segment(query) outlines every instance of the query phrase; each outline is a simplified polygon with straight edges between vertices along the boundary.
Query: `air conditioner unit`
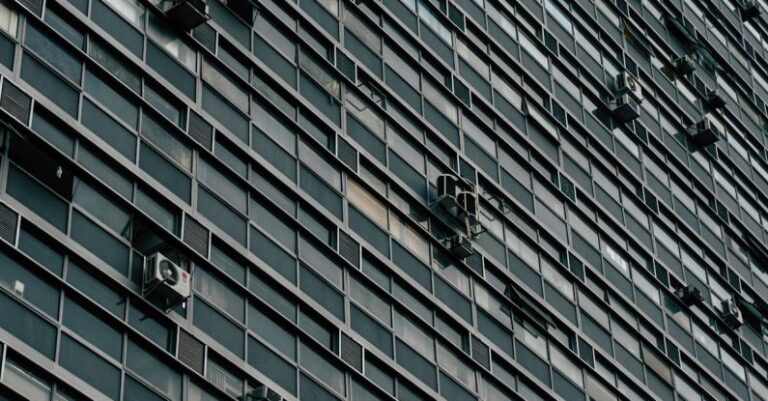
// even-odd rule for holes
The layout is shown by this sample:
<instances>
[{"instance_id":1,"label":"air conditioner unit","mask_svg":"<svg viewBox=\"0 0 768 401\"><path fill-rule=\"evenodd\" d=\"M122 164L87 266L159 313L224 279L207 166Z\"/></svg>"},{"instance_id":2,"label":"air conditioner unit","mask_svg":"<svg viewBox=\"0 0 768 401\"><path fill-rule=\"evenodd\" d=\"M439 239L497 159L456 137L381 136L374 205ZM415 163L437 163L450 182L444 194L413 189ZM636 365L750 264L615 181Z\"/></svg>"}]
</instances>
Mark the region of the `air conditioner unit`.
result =
<instances>
[{"instance_id":1,"label":"air conditioner unit","mask_svg":"<svg viewBox=\"0 0 768 401\"><path fill-rule=\"evenodd\" d=\"M739 327L743 324L743 320L741 312L735 300L731 298L731 299L722 302L722 310L721 317L729 327L734 329Z\"/></svg>"},{"instance_id":2,"label":"air conditioner unit","mask_svg":"<svg viewBox=\"0 0 768 401\"><path fill-rule=\"evenodd\" d=\"M642 99L642 88L636 78L627 72L625 71L618 74L615 79L616 93L617 97L619 95L628 94L633 97L636 101L640 102Z\"/></svg>"},{"instance_id":3,"label":"air conditioner unit","mask_svg":"<svg viewBox=\"0 0 768 401\"><path fill-rule=\"evenodd\" d=\"M164 308L169 309L184 302L190 296L191 290L191 275L183 269L164 256L160 253L156 253L145 261L142 291L145 297L160 302Z\"/></svg>"},{"instance_id":4,"label":"air conditioner unit","mask_svg":"<svg viewBox=\"0 0 768 401\"><path fill-rule=\"evenodd\" d=\"M451 174L443 174L437 177L437 198L434 203L434 205L439 205L448 208L456 207L459 181L459 178Z\"/></svg>"},{"instance_id":5,"label":"air conditioner unit","mask_svg":"<svg viewBox=\"0 0 768 401\"><path fill-rule=\"evenodd\" d=\"M464 259L474 254L474 251L471 242L468 237L459 233L458 235L451 237L446 240L446 246L450 251L453 256L459 259Z\"/></svg>"},{"instance_id":6,"label":"air conditioner unit","mask_svg":"<svg viewBox=\"0 0 768 401\"><path fill-rule=\"evenodd\" d=\"M692 126L689 129L693 145L697 148L702 148L710 145L718 141L723 130L722 125L709 113L704 115L703 119Z\"/></svg>"},{"instance_id":7,"label":"air conditioner unit","mask_svg":"<svg viewBox=\"0 0 768 401\"><path fill-rule=\"evenodd\" d=\"M699 289L692 285L687 285L687 286L680 288L675 291L675 295L687 306L690 306L698 304L704 301L704 299Z\"/></svg>"},{"instance_id":8,"label":"air conditioner unit","mask_svg":"<svg viewBox=\"0 0 768 401\"><path fill-rule=\"evenodd\" d=\"M172 3L170 8L165 11L166 16L175 23L176 27L183 31L187 31L204 23L210 18L209 13L209 8L205 0L177 0Z\"/></svg>"},{"instance_id":9,"label":"air conditioner unit","mask_svg":"<svg viewBox=\"0 0 768 401\"><path fill-rule=\"evenodd\" d=\"M723 96L720 91L715 89L708 91L704 98L704 103L710 110L714 110L723 108L726 104L725 98Z\"/></svg>"},{"instance_id":10,"label":"air conditioner unit","mask_svg":"<svg viewBox=\"0 0 768 401\"><path fill-rule=\"evenodd\" d=\"M690 56L684 55L672 61L672 66L675 72L679 75L683 76L691 74L696 68L696 64Z\"/></svg>"},{"instance_id":11,"label":"air conditioner unit","mask_svg":"<svg viewBox=\"0 0 768 401\"><path fill-rule=\"evenodd\" d=\"M622 123L633 120L639 117L639 105L633 98L626 94L624 94L615 98L612 103L611 113L617 122Z\"/></svg>"},{"instance_id":12,"label":"air conditioner unit","mask_svg":"<svg viewBox=\"0 0 768 401\"><path fill-rule=\"evenodd\" d=\"M467 191L461 191L456 198L460 209L458 217L461 219L466 219L469 225L475 225L479 223L478 218L478 213L479 205L478 196L475 192Z\"/></svg>"},{"instance_id":13,"label":"air conditioner unit","mask_svg":"<svg viewBox=\"0 0 768 401\"><path fill-rule=\"evenodd\" d=\"M756 17L760 14L760 8L754 0L739 0L738 3L741 13L742 20L745 21L750 20Z\"/></svg>"},{"instance_id":14,"label":"air conditioner unit","mask_svg":"<svg viewBox=\"0 0 768 401\"><path fill-rule=\"evenodd\" d=\"M277 393L266 386L262 385L239 398L240 401L281 401L282 397Z\"/></svg>"}]
</instances>

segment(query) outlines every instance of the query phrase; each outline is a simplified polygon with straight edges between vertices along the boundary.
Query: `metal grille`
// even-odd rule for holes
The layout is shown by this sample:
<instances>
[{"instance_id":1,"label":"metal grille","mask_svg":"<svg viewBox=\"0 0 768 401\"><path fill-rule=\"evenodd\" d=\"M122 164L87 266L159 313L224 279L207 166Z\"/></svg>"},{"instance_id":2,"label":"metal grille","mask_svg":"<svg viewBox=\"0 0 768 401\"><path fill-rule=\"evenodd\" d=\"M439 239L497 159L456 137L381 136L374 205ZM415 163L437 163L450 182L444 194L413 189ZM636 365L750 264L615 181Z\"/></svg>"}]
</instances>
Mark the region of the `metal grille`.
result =
<instances>
[{"instance_id":1,"label":"metal grille","mask_svg":"<svg viewBox=\"0 0 768 401\"><path fill-rule=\"evenodd\" d=\"M342 333L340 341L340 358L359 371L362 371L362 346L354 341L353 339Z\"/></svg>"},{"instance_id":2,"label":"metal grille","mask_svg":"<svg viewBox=\"0 0 768 401\"><path fill-rule=\"evenodd\" d=\"M360 261L359 246L358 242L353 239L347 234L340 230L339 233L339 254L345 259L357 267L359 267Z\"/></svg>"},{"instance_id":3,"label":"metal grille","mask_svg":"<svg viewBox=\"0 0 768 401\"><path fill-rule=\"evenodd\" d=\"M1 238L14 245L16 244L18 214L0 202L0 238Z\"/></svg>"},{"instance_id":4,"label":"metal grille","mask_svg":"<svg viewBox=\"0 0 768 401\"><path fill-rule=\"evenodd\" d=\"M337 152L339 158L348 166L355 171L357 171L358 165L358 154L355 148L351 145L345 140L339 137Z\"/></svg>"},{"instance_id":5,"label":"metal grille","mask_svg":"<svg viewBox=\"0 0 768 401\"><path fill-rule=\"evenodd\" d=\"M185 220L184 235L184 242L194 249L196 251L207 258L208 252L208 238L209 234L208 230L199 223L195 221L187 215Z\"/></svg>"},{"instance_id":6,"label":"metal grille","mask_svg":"<svg viewBox=\"0 0 768 401\"><path fill-rule=\"evenodd\" d=\"M196 113L190 113L188 132L190 136L196 141L201 144L207 149L211 149L212 138L213 134L212 133L213 127Z\"/></svg>"},{"instance_id":7,"label":"metal grille","mask_svg":"<svg viewBox=\"0 0 768 401\"><path fill-rule=\"evenodd\" d=\"M489 347L482 342L474 336L472 336L472 353L473 359L479 363L484 367L490 370L490 352Z\"/></svg>"},{"instance_id":8,"label":"metal grille","mask_svg":"<svg viewBox=\"0 0 768 401\"><path fill-rule=\"evenodd\" d=\"M207 24L203 24L193 29L193 36L205 47L212 52L216 52L216 47L217 33L212 27Z\"/></svg>"},{"instance_id":9,"label":"metal grille","mask_svg":"<svg viewBox=\"0 0 768 401\"><path fill-rule=\"evenodd\" d=\"M3 84L2 96L0 98L0 108L4 109L11 115L20 121L27 125L29 120L32 99L20 89L6 80Z\"/></svg>"},{"instance_id":10,"label":"metal grille","mask_svg":"<svg viewBox=\"0 0 768 401\"><path fill-rule=\"evenodd\" d=\"M179 330L178 347L178 359L201 375L204 374L205 348L204 344L185 331L183 330Z\"/></svg>"}]
</instances>

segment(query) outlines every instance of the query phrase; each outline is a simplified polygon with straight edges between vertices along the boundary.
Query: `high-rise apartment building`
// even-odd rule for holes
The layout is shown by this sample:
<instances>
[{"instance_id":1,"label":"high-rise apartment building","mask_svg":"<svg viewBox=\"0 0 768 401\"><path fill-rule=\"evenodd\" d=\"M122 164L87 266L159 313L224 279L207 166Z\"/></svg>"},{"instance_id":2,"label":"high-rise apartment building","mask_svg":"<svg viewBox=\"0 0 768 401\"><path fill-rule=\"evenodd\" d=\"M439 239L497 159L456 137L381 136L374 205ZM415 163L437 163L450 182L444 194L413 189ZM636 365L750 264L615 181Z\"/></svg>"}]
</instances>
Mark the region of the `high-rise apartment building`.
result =
<instances>
[{"instance_id":1,"label":"high-rise apartment building","mask_svg":"<svg viewBox=\"0 0 768 401\"><path fill-rule=\"evenodd\" d=\"M768 401L768 11L766 0L0 0L0 400L241 401L513 401Z\"/></svg>"}]
</instances>

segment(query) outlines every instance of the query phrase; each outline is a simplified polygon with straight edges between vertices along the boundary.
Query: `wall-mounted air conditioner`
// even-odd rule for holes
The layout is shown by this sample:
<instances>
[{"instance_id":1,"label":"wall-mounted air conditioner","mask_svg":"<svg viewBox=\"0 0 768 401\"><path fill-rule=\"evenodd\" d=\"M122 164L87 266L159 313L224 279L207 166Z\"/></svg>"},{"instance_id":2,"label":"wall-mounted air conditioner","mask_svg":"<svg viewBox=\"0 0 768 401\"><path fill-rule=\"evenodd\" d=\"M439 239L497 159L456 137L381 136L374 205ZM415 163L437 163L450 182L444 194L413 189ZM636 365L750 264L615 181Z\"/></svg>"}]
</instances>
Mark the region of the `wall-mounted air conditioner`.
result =
<instances>
[{"instance_id":1,"label":"wall-mounted air conditioner","mask_svg":"<svg viewBox=\"0 0 768 401\"><path fill-rule=\"evenodd\" d=\"M628 94L638 102L642 101L642 88L638 80L627 71L623 71L616 76L615 81L615 88L617 96Z\"/></svg>"},{"instance_id":2,"label":"wall-mounted air conditioner","mask_svg":"<svg viewBox=\"0 0 768 401\"><path fill-rule=\"evenodd\" d=\"M738 306L735 300L732 298L722 302L722 308L721 317L728 326L734 329L740 327L743 323L743 319L741 311Z\"/></svg>"},{"instance_id":3,"label":"wall-mounted air conditioner","mask_svg":"<svg viewBox=\"0 0 768 401\"><path fill-rule=\"evenodd\" d=\"M712 114L707 113L701 120L689 128L689 131L693 145L697 148L702 148L710 145L718 141L723 131L723 127L721 123L714 118Z\"/></svg>"},{"instance_id":4,"label":"wall-mounted air conditioner","mask_svg":"<svg viewBox=\"0 0 768 401\"><path fill-rule=\"evenodd\" d=\"M626 94L616 97L611 103L611 112L613 117L617 122L622 123L631 121L639 117L639 105L630 95Z\"/></svg>"},{"instance_id":5,"label":"wall-mounted air conditioner","mask_svg":"<svg viewBox=\"0 0 768 401\"><path fill-rule=\"evenodd\" d=\"M205 0L177 0L172 2L172 6L165 11L166 16L175 23L176 27L183 31L187 31L196 27L204 23L210 18L209 13L209 8Z\"/></svg>"},{"instance_id":6,"label":"wall-mounted air conditioner","mask_svg":"<svg viewBox=\"0 0 768 401\"><path fill-rule=\"evenodd\" d=\"M698 288L693 285L687 285L687 286L680 288L675 291L675 295L687 306L690 306L698 304L704 301L704 299L701 293Z\"/></svg>"},{"instance_id":7,"label":"wall-mounted air conditioner","mask_svg":"<svg viewBox=\"0 0 768 401\"><path fill-rule=\"evenodd\" d=\"M143 294L146 298L151 299L159 303L161 307L167 310L182 303L188 299L191 293L191 275L186 271L177 265L160 253L156 253L145 261L142 289Z\"/></svg>"}]
</instances>

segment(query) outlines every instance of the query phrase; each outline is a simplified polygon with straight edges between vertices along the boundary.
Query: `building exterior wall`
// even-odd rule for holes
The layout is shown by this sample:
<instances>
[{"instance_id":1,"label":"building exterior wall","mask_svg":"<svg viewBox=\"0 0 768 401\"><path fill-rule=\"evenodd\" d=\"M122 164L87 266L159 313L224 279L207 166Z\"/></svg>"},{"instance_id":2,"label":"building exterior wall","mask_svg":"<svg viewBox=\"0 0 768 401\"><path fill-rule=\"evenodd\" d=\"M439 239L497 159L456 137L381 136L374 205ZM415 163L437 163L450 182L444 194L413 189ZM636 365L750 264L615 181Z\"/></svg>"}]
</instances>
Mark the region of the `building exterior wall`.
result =
<instances>
[{"instance_id":1,"label":"building exterior wall","mask_svg":"<svg viewBox=\"0 0 768 401\"><path fill-rule=\"evenodd\" d=\"M185 33L163 13L172 3L135 0L0 0L0 400L206 401L239 399L265 385L276 399L311 401L704 400L768 401L768 185L766 111L768 96L768 4L756 0L757 17L736 0L523 0L302 0L208 1L210 20ZM142 294L145 260L158 252L191 274L192 296L180 305L162 305ZM467 233L466 219L435 203L439 175L461 176L461 187L479 195L478 223ZM636 118L622 122L615 112L616 77L626 71L643 87ZM723 126L714 144L701 148L691 127L708 118ZM474 254L463 259L450 250L448 238L466 233ZM687 285L697 289L704 300L690 306L678 295ZM730 300L741 314L742 324L729 324L723 311ZM675 62L689 56L694 69L685 75ZM713 91L724 103L714 107Z\"/></svg>"}]
</instances>

